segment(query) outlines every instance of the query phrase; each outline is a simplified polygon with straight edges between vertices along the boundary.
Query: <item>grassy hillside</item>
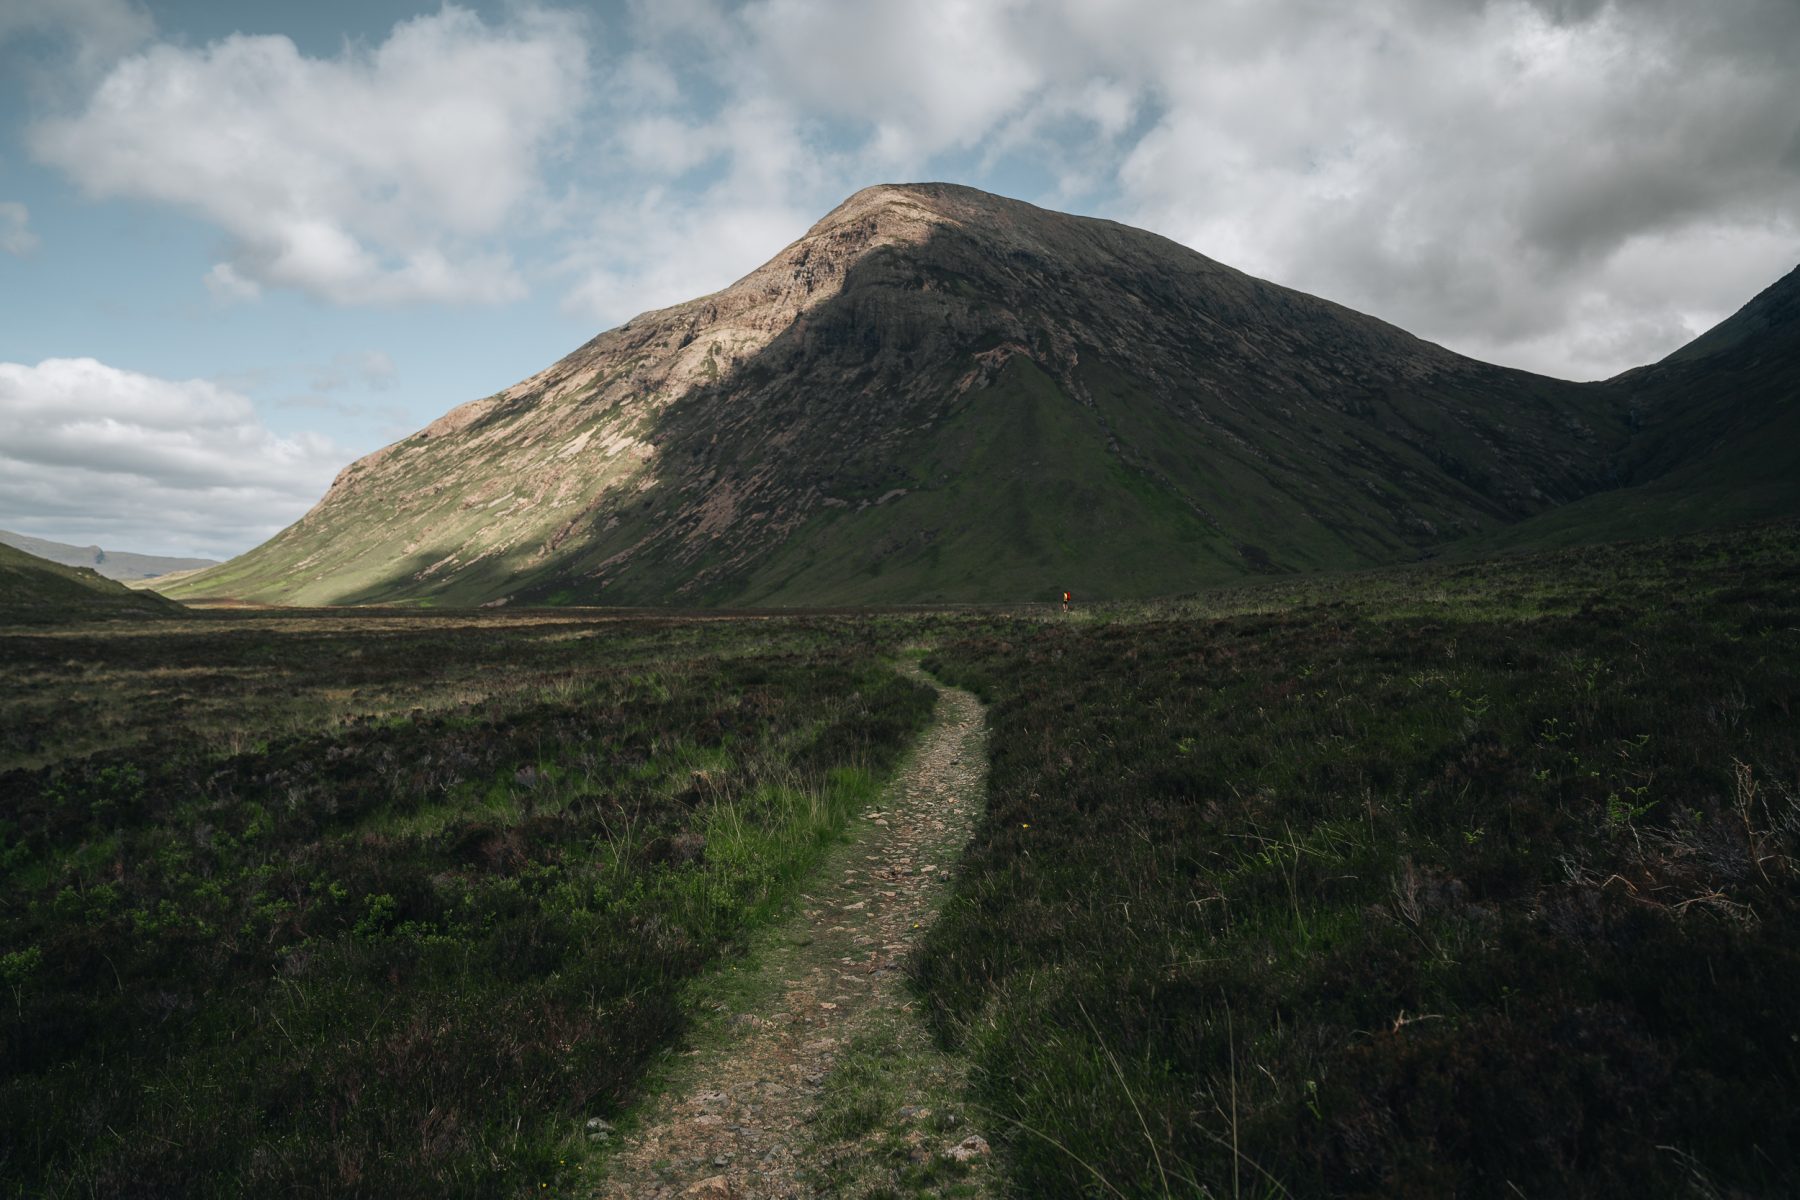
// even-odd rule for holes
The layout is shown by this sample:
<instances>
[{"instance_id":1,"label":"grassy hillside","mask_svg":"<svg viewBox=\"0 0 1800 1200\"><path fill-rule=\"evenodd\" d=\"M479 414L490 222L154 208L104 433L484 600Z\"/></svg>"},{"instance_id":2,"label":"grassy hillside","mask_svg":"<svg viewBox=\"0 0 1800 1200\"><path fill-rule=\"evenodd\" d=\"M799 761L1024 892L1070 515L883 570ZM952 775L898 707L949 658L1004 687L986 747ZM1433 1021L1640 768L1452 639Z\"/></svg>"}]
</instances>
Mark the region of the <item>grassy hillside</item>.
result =
<instances>
[{"instance_id":1,"label":"grassy hillside","mask_svg":"<svg viewBox=\"0 0 1800 1200\"><path fill-rule=\"evenodd\" d=\"M50 624L106 619L134 619L173 616L186 610L180 605L150 591L133 591L88 569L61 566L0 543L0 625L25 624Z\"/></svg>"},{"instance_id":2,"label":"grassy hillside","mask_svg":"<svg viewBox=\"0 0 1800 1200\"><path fill-rule=\"evenodd\" d=\"M942 430L907 447L906 479L867 505L823 510L743 580L720 585L710 598L753 604L855 604L902 596L919 603L1042 599L1069 586L1081 595L1125 596L1234 578L1243 569L1234 548L1193 510L1106 450L1104 429L1093 411L1072 401L1051 378L1025 360L1007 366L994 384L944 423Z\"/></svg>"},{"instance_id":3,"label":"grassy hillside","mask_svg":"<svg viewBox=\"0 0 1800 1200\"><path fill-rule=\"evenodd\" d=\"M1015 601L1046 598L1067 587L1085 599L1144 598L1270 573L1352 567L1412 556L1444 530L1502 527L1508 517L1479 487L1447 478L1420 445L1371 429L1365 417L1321 411L1308 441L1296 445L1281 435L1282 413L1242 410L1228 436L1192 419L1191 396L1159 396L1159 389L1097 358L1083 365L1081 399L1029 359L1016 358L929 432L902 441L867 471L881 490L811 517L765 558L699 594L707 602L766 605ZM649 601L678 587L694 563L666 573L640 561L637 576L619 580L603 593ZM1445 460L1474 459L1459 440L1473 435L1446 418L1430 443Z\"/></svg>"},{"instance_id":4,"label":"grassy hillside","mask_svg":"<svg viewBox=\"0 0 1800 1200\"><path fill-rule=\"evenodd\" d=\"M1620 396L1635 432L1619 456L1618 486L1551 510L1461 548L1466 555L1503 547L1549 547L1648 536L1686 533L1800 514L1800 268L1794 269L1729 318L1658 364L1625 373L1605 386Z\"/></svg>"}]
</instances>

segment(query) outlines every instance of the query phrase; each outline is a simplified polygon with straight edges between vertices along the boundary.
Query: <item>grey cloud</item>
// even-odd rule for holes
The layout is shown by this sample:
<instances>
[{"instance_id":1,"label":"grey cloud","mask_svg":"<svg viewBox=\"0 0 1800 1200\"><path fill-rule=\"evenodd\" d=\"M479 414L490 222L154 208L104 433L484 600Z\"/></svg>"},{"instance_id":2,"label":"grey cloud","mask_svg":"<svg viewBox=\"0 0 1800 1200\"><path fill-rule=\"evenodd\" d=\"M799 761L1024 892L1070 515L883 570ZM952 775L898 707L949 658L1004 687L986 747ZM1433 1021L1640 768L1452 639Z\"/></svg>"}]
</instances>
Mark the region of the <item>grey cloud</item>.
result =
<instances>
[{"instance_id":1,"label":"grey cloud","mask_svg":"<svg viewBox=\"0 0 1800 1200\"><path fill-rule=\"evenodd\" d=\"M37 248L39 240L29 227L29 210L24 204L15 202L0 202L0 251L17 256L27 255Z\"/></svg>"},{"instance_id":2,"label":"grey cloud","mask_svg":"<svg viewBox=\"0 0 1800 1200\"><path fill-rule=\"evenodd\" d=\"M1562 374L1605 374L1666 351L1723 312L1694 313L1682 272L1621 274L1620 262L1659 244L1669 251L1709 239L1728 249L1739 303L1786 269L1800 250L1800 175L1791 156L1800 109L1794 102L1800 6L1732 0L1708 7L1657 3L1344 6L1300 22L1294 5L1257 6L1284 58L1252 71L1234 58L1197 52L1196 77L1212 72L1234 81L1233 95L1163 76L1164 116L1125 161L1120 180L1128 216L1272 278L1346 302L1466 351ZM1773 241L1774 252L1759 264L1737 250ZM1238 26L1231 37L1258 45L1256 34ZM1314 160L1314 145L1342 149ZM1379 70L1363 49L1379 44Z\"/></svg>"},{"instance_id":3,"label":"grey cloud","mask_svg":"<svg viewBox=\"0 0 1800 1200\"><path fill-rule=\"evenodd\" d=\"M35 365L0 363L0 526L59 540L94 541L120 549L227 557L262 541L302 514L319 498L349 453L317 435L278 436L261 424L247 398L207 381L170 381L114 368L90 359L50 359Z\"/></svg>"},{"instance_id":4,"label":"grey cloud","mask_svg":"<svg viewBox=\"0 0 1800 1200\"><path fill-rule=\"evenodd\" d=\"M1222 5L1160 0L1022 0L978 6L930 0L895 8L795 0L683 0L679 8L638 4L633 46L618 71L659 83L614 104L622 116L602 158L607 197L570 256L570 305L608 320L717 287L852 190L877 180L955 176L973 184L1025 177L1039 190L1022 198L1130 221L1257 274L1341 301L1466 352L1564 375L1608 374L1671 350L1790 267L1800 250L1800 3L1788 0L1379 0L1354 5L1297 0ZM705 162L705 187L684 183Z\"/></svg>"},{"instance_id":5,"label":"grey cloud","mask_svg":"<svg viewBox=\"0 0 1800 1200\"><path fill-rule=\"evenodd\" d=\"M1558 24L1564 25L1585 23L1592 20L1615 0L1530 0L1531 6Z\"/></svg>"}]
</instances>

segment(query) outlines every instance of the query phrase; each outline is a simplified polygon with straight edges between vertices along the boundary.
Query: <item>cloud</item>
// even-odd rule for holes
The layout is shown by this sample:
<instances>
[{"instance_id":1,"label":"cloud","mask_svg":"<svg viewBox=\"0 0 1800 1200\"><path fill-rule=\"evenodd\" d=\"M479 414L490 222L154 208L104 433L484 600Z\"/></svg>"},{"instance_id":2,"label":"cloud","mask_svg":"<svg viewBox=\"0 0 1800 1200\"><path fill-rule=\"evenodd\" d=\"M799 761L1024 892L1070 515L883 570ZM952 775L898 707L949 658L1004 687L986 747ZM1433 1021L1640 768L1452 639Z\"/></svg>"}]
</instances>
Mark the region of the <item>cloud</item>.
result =
<instances>
[{"instance_id":1,"label":"cloud","mask_svg":"<svg viewBox=\"0 0 1800 1200\"><path fill-rule=\"evenodd\" d=\"M25 204L14 202L0 202L0 251L17 256L24 256L38 247L39 239L29 230L29 212Z\"/></svg>"},{"instance_id":2,"label":"cloud","mask_svg":"<svg viewBox=\"0 0 1800 1200\"><path fill-rule=\"evenodd\" d=\"M569 239L557 271L571 277L564 308L606 323L715 290L759 265L851 192L876 179L905 176L946 148L971 146L1035 84L1028 64L1007 67L1003 33L1019 4L977 5L958 0L925 0L899 8L778 0L728 8L711 0L669 0L635 8L631 52L608 65L601 95L607 118L591 147L594 178L565 206Z\"/></svg>"},{"instance_id":3,"label":"cloud","mask_svg":"<svg viewBox=\"0 0 1800 1200\"><path fill-rule=\"evenodd\" d=\"M92 195L153 200L194 212L229 234L231 255L206 276L215 297L242 301L264 287L293 288L339 304L509 301L526 290L503 236L543 187L543 166L585 100L587 80L586 43L577 17L521 8L505 25L491 26L469 10L447 6L437 13L399 23L378 47L347 44L335 58L307 58L286 36L231 36L198 49L162 42L115 64L77 113L38 122L28 133L34 155L68 174Z\"/></svg>"},{"instance_id":4,"label":"cloud","mask_svg":"<svg viewBox=\"0 0 1800 1200\"><path fill-rule=\"evenodd\" d=\"M216 301L223 306L250 302L260 298L262 289L256 281L245 277L229 262L215 263L204 277L204 283Z\"/></svg>"},{"instance_id":5,"label":"cloud","mask_svg":"<svg viewBox=\"0 0 1800 1200\"><path fill-rule=\"evenodd\" d=\"M870 125L868 152L874 160L899 166L916 164L938 150L971 145L1040 88L1054 64L1031 34L1035 6L1016 0L918 0L902 5L846 5L830 0L765 0L748 6L741 19L769 89L811 111Z\"/></svg>"},{"instance_id":6,"label":"cloud","mask_svg":"<svg viewBox=\"0 0 1800 1200\"><path fill-rule=\"evenodd\" d=\"M1067 196L1110 169L1106 152L1054 144L1052 135L1074 126L1086 140L1109 145L1124 136L1137 110L1138 94L1056 43L1056 29L1043 23L1045 5L1024 1L923 0L903 6L845 5L816 0L766 0L730 7L707 0L670 0L636 9L631 52L608 66L601 95L610 119L593 149L604 192L597 185L568 207L570 243L559 269L574 276L564 307L606 323L709 292L753 269L852 192L871 183L929 176L942 155L1047 154Z\"/></svg>"},{"instance_id":7,"label":"cloud","mask_svg":"<svg viewBox=\"0 0 1800 1200\"><path fill-rule=\"evenodd\" d=\"M592 224L588 243L569 254L568 268L579 277L565 296L565 310L612 324L643 312L707 294L756 269L780 247L802 234L818 215L778 198L760 203L737 198L727 189L715 189L696 198L676 197L660 189L651 189L630 205L621 203Z\"/></svg>"},{"instance_id":8,"label":"cloud","mask_svg":"<svg viewBox=\"0 0 1800 1200\"><path fill-rule=\"evenodd\" d=\"M1568 376L1604 375L1664 353L1742 303L1800 258L1800 110L1792 102L1800 10L1791 0L1722 0L1702 7L1673 0L1383 0L1341 6L1298 0L1198 5L1156 0L925 0L899 7L798 0L755 0L736 7L686 0L639 8L632 55L616 64L604 102L618 120L595 138L605 189L574 253L570 307L609 319L709 290L758 262L853 189L886 179L951 178L1150 227L1232 265L1360 308L1466 352ZM1646 256L1713 247L1699 281L1687 269L1645 270ZM741 248L761 236L756 260Z\"/></svg>"},{"instance_id":9,"label":"cloud","mask_svg":"<svg viewBox=\"0 0 1800 1200\"><path fill-rule=\"evenodd\" d=\"M393 386L397 373L397 368L391 357L383 351L363 351L337 354L327 363L314 366L310 371L310 389L316 393L337 392L353 386L379 391L386 390Z\"/></svg>"},{"instance_id":10,"label":"cloud","mask_svg":"<svg viewBox=\"0 0 1800 1200\"><path fill-rule=\"evenodd\" d=\"M55 4L34 0L0 0L0 47L16 41L30 40L53 47L56 53L27 58L16 68L27 74L38 91L53 96L68 86L88 84L122 55L142 45L154 35L155 23L146 8L129 0L56 0Z\"/></svg>"},{"instance_id":11,"label":"cloud","mask_svg":"<svg viewBox=\"0 0 1800 1200\"><path fill-rule=\"evenodd\" d=\"M321 495L351 454L319 435L278 436L261 423L247 397L203 380L171 381L83 359L48 359L36 365L0 362L0 525L40 536L138 551L229 557L265 540L304 513Z\"/></svg>"},{"instance_id":12,"label":"cloud","mask_svg":"<svg viewBox=\"0 0 1800 1200\"><path fill-rule=\"evenodd\" d=\"M151 43L144 11L121 0L26 6L0 0L0 32L71 37L117 57L71 112L31 127L33 151L96 194L153 200L194 212L226 232L229 250L204 278L218 303L248 303L270 288L291 288L343 304L497 301L522 296L528 277L563 279L565 307L605 323L715 289L754 267L851 191L874 182L945 177L1154 229L1228 263L1369 312L1465 352L1563 375L1600 376L1661 354L1730 311L1800 258L1800 110L1791 101L1800 46L1800 4L1782 0L1383 0L1333 5L1307 0L1196 4L1159 0L921 0L900 6L818 0L636 0L607 25L621 37L597 48L593 74L584 18L522 3L494 22L455 6L396 25L379 44L348 43L335 57L306 57L285 37L232 37L203 46Z\"/></svg>"},{"instance_id":13,"label":"cloud","mask_svg":"<svg viewBox=\"0 0 1800 1200\"><path fill-rule=\"evenodd\" d=\"M1788 58L1750 52L1733 33L1763 21L1776 41L1800 50L1800 20L1779 20L1777 4L1738 0L1680 13L1651 4L1562 7L1498 2L1426 13L1422 4L1342 6L1274 31L1194 38L1183 74L1162 74L1161 115L1119 169L1126 214L1232 264L1350 304L1462 349L1557 373L1609 374L1698 332L1680 313L1689 283L1678 272L1621 274L1622 257L1659 242L1697 238L1788 249L1759 264L1732 253L1737 304L1787 269L1800 241L1800 165L1782 158L1800 132Z\"/></svg>"},{"instance_id":14,"label":"cloud","mask_svg":"<svg viewBox=\"0 0 1800 1200\"><path fill-rule=\"evenodd\" d=\"M612 150L619 155L614 180L630 179L631 185L614 184L605 201L574 217L560 270L575 277L565 297L565 308L605 322L619 322L637 313L709 293L754 269L821 216L851 175L843 163L809 143L803 124L784 102L761 97L741 99L712 122L665 123L662 158L652 160L635 149L639 133L622 125ZM679 186L675 178L709 157L722 161L715 179L704 186Z\"/></svg>"}]
</instances>

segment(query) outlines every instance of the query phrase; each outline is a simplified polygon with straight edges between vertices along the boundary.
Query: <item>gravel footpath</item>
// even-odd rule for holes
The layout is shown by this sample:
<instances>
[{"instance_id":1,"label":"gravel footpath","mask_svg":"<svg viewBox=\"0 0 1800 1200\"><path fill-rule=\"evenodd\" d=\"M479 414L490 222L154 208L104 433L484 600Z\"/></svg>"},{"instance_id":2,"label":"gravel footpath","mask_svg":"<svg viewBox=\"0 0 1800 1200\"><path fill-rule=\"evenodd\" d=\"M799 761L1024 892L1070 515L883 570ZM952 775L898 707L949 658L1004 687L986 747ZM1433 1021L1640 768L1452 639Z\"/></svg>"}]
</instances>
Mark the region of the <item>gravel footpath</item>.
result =
<instances>
[{"instance_id":1,"label":"gravel footpath","mask_svg":"<svg viewBox=\"0 0 1800 1200\"><path fill-rule=\"evenodd\" d=\"M720 1013L721 1028L686 1055L607 1161L597 1195L610 1198L855 1196L871 1190L917 1196L983 1196L991 1191L987 1145L959 1109L964 1065L932 1047L904 984L905 957L931 921L984 800L986 732L981 704L968 692L939 686L910 667L908 673L940 689L933 723L877 808L862 815L850 842L834 849L797 913L761 940L742 986L750 1010ZM873 1070L881 1075L880 1086L870 1090L859 1083ZM846 1120L841 1111L847 1102L865 1118Z\"/></svg>"}]
</instances>

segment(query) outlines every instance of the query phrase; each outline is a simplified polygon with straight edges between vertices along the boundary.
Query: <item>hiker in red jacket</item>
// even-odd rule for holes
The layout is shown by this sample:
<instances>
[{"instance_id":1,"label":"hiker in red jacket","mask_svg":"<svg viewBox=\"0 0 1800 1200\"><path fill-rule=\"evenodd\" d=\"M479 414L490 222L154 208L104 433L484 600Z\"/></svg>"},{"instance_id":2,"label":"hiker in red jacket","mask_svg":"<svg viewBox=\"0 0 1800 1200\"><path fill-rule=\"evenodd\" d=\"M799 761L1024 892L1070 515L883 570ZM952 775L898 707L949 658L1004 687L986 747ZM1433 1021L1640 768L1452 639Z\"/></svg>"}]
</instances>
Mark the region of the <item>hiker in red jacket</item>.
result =
<instances>
[{"instance_id":1,"label":"hiker in red jacket","mask_svg":"<svg viewBox=\"0 0 1800 1200\"><path fill-rule=\"evenodd\" d=\"M1069 610L1071 599L1071 594L1068 590L1064 590L1061 595L1061 611L1066 614Z\"/></svg>"}]
</instances>

